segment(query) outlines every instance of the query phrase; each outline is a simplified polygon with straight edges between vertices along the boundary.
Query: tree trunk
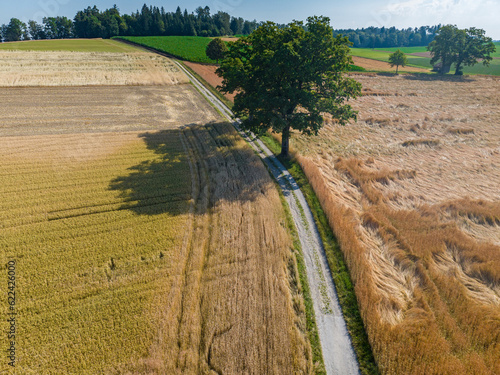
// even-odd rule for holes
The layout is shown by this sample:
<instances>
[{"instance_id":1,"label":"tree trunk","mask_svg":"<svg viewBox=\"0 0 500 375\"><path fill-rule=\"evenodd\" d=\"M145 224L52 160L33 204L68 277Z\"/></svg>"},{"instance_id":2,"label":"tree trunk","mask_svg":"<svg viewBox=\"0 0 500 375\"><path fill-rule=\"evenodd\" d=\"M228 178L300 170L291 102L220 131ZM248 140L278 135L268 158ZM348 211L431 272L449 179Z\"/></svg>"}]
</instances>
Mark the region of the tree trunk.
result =
<instances>
[{"instance_id":1,"label":"tree trunk","mask_svg":"<svg viewBox=\"0 0 500 375\"><path fill-rule=\"evenodd\" d=\"M280 155L284 157L288 157L289 155L289 144L290 130L290 126L286 126L283 130L282 135L282 144L281 151Z\"/></svg>"},{"instance_id":2,"label":"tree trunk","mask_svg":"<svg viewBox=\"0 0 500 375\"><path fill-rule=\"evenodd\" d=\"M398 74L398 71L399 65L396 65L396 74Z\"/></svg>"},{"instance_id":3,"label":"tree trunk","mask_svg":"<svg viewBox=\"0 0 500 375\"><path fill-rule=\"evenodd\" d=\"M443 57L442 61L441 70L440 68L440 73L441 75L445 74L446 65L445 60Z\"/></svg>"},{"instance_id":4,"label":"tree trunk","mask_svg":"<svg viewBox=\"0 0 500 375\"><path fill-rule=\"evenodd\" d=\"M461 63L457 63L455 73L453 74L457 75L461 75Z\"/></svg>"}]
</instances>

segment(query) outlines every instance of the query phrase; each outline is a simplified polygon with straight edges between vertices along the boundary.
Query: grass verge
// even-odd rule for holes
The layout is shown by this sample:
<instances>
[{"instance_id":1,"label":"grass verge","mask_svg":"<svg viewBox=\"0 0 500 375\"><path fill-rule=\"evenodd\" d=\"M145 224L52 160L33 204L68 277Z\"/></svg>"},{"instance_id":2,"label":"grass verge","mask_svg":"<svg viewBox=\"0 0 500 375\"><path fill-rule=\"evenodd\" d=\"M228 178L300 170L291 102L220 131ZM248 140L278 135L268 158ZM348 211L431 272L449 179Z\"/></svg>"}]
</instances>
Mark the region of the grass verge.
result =
<instances>
[{"instance_id":1,"label":"grass verge","mask_svg":"<svg viewBox=\"0 0 500 375\"><path fill-rule=\"evenodd\" d=\"M299 164L294 159L287 159L279 156L280 150L280 145L271 135L267 134L260 138L266 145L279 159L296 181L303 193L312 211L320 235L322 239L330 268L344 316L357 357L362 375L373 375L380 374L372 352L360 313L353 285L340 248L336 239L330 227L326 216L315 194Z\"/></svg>"}]
</instances>

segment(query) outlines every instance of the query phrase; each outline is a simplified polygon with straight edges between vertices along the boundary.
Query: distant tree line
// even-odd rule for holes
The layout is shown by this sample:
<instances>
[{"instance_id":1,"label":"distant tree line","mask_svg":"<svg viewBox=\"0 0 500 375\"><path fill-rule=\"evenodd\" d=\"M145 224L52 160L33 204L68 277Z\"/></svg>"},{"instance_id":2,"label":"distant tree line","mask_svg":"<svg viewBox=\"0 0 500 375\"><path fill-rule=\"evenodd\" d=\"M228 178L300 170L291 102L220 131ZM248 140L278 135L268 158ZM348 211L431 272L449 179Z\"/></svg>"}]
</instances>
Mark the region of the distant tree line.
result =
<instances>
[{"instance_id":1,"label":"distant tree line","mask_svg":"<svg viewBox=\"0 0 500 375\"><path fill-rule=\"evenodd\" d=\"M437 31L442 25L434 26L422 26L418 28L397 29L394 27L387 28L383 27L371 27L359 29L342 29L334 30L334 34L340 34L348 37L353 44L353 47L360 48L372 48L395 47L418 46L426 46L433 40Z\"/></svg>"},{"instance_id":2,"label":"distant tree line","mask_svg":"<svg viewBox=\"0 0 500 375\"><path fill-rule=\"evenodd\" d=\"M155 7L144 4L141 10L134 13L121 15L116 6L101 12L96 6L87 8L78 12L72 21L66 17L44 17L41 24L31 19L27 24L16 18L12 18L9 23L0 26L0 41L7 41L75 38L109 38L115 36L160 36L164 35L189 36L215 36L245 34L249 34L262 24L256 21L249 21L239 17L232 17L228 13L220 11L212 15L208 6L198 8L192 13L177 7L176 12L166 12L164 8Z\"/></svg>"}]
</instances>

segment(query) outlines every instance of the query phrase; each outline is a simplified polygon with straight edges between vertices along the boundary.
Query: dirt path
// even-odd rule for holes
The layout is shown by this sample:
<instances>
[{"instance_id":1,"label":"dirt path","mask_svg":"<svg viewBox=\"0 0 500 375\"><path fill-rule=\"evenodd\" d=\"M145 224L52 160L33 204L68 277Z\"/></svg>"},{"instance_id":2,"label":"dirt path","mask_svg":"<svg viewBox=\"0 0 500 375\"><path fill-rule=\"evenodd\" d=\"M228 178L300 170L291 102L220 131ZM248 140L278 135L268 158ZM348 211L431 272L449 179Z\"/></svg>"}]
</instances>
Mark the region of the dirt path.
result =
<instances>
[{"instance_id":1,"label":"dirt path","mask_svg":"<svg viewBox=\"0 0 500 375\"><path fill-rule=\"evenodd\" d=\"M315 314L326 369L328 374L337 374L342 375L359 374L359 368L356 358L340 307L322 243L310 209L296 182L286 169L263 143L254 137L251 138L240 130L238 126L239 122L235 122L235 126L268 167L273 176L277 180L290 207L295 224L297 228L306 264L308 280L312 295ZM186 73L193 83L203 94L228 120L232 122L232 112L189 73L180 63L175 62Z\"/></svg>"}]
</instances>

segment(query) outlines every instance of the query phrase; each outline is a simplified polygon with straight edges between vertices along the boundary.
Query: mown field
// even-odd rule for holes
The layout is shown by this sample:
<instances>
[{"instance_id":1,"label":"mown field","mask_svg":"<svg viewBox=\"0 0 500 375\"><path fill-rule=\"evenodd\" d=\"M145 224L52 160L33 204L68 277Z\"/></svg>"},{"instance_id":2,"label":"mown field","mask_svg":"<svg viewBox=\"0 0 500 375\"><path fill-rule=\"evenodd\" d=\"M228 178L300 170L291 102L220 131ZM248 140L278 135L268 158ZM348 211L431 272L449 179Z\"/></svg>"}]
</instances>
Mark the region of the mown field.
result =
<instances>
[{"instance_id":1,"label":"mown field","mask_svg":"<svg viewBox=\"0 0 500 375\"><path fill-rule=\"evenodd\" d=\"M414 54L426 54L427 50L425 46L420 47L402 47L400 48L407 56L409 66L418 67L428 69L432 69L432 65L430 63L430 57L426 56L411 55ZM463 71L466 74L471 74L500 75L500 59L498 59L500 52L498 42L497 45L497 51L491 56L495 58L490 62L490 66L486 67L480 63L477 64L471 67L464 67ZM365 48L351 48L351 54L355 56L387 62L390 54L399 48L377 48L373 49ZM453 66L451 73L452 75L454 72Z\"/></svg>"},{"instance_id":2,"label":"mown field","mask_svg":"<svg viewBox=\"0 0 500 375\"><path fill-rule=\"evenodd\" d=\"M499 81L496 77L442 78L429 75L412 75L393 77L361 73L354 77L363 84L363 96L352 103L359 112L359 121L343 127L330 120L317 137L293 136L292 145L304 170L320 199L346 259L354 284L363 319L378 366L383 374L500 374L500 193L497 185L500 180L500 128L497 120L500 115Z\"/></svg>"},{"instance_id":3,"label":"mown field","mask_svg":"<svg viewBox=\"0 0 500 375\"><path fill-rule=\"evenodd\" d=\"M16 374L97 374L250 373L310 373L321 364L314 362L307 330L308 324L296 257L278 192L263 164L228 123L217 123L218 115L190 85L168 84L159 80L158 85L69 87L62 81L58 87L13 87L1 89L0 158L1 183L0 192L1 261L16 260L17 306ZM5 360L0 362L0 373L12 373ZM7 321L0 323L1 331L7 331ZM17 63L22 73L23 59Z\"/></svg>"}]
</instances>

